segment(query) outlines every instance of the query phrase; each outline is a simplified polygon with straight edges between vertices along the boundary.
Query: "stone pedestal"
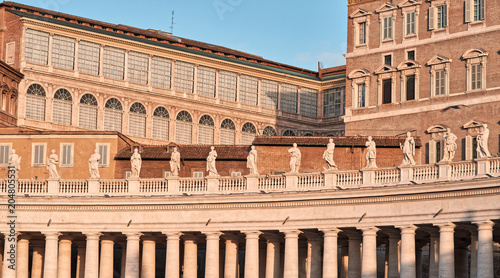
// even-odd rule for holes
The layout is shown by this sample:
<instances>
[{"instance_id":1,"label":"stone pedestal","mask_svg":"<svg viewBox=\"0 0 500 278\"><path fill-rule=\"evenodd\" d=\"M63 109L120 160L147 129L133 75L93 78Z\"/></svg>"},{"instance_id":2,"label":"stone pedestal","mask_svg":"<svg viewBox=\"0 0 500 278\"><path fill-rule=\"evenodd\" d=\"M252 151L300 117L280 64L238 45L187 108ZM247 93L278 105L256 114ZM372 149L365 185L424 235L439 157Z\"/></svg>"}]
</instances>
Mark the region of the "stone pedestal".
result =
<instances>
[{"instance_id":1,"label":"stone pedestal","mask_svg":"<svg viewBox=\"0 0 500 278\"><path fill-rule=\"evenodd\" d=\"M477 177L486 177L489 173L490 175L490 162L489 158L485 157L486 158L478 158L475 160L477 164Z\"/></svg>"},{"instance_id":2,"label":"stone pedestal","mask_svg":"<svg viewBox=\"0 0 500 278\"><path fill-rule=\"evenodd\" d=\"M364 168L366 169L361 169L361 170L363 177L362 183L361 187L371 187L375 186L375 168Z\"/></svg>"},{"instance_id":3,"label":"stone pedestal","mask_svg":"<svg viewBox=\"0 0 500 278\"><path fill-rule=\"evenodd\" d=\"M216 193L218 192L219 182L219 177L217 176L208 176L206 177L207 183L207 193Z\"/></svg>"},{"instance_id":4,"label":"stone pedestal","mask_svg":"<svg viewBox=\"0 0 500 278\"><path fill-rule=\"evenodd\" d=\"M247 175L245 177L247 181L247 192L259 192L258 185L259 187L259 182L258 177L260 176L256 175Z\"/></svg>"},{"instance_id":5,"label":"stone pedestal","mask_svg":"<svg viewBox=\"0 0 500 278\"><path fill-rule=\"evenodd\" d=\"M131 194L136 194L136 196L139 192L140 183L139 181L140 179L136 177L132 177L127 179L128 187L128 193Z\"/></svg>"},{"instance_id":6,"label":"stone pedestal","mask_svg":"<svg viewBox=\"0 0 500 278\"><path fill-rule=\"evenodd\" d=\"M337 182L336 184L337 178L337 170L327 170L323 172L324 178L324 187L327 189L334 189L338 187L341 189L345 189L343 187L337 186Z\"/></svg>"},{"instance_id":7,"label":"stone pedestal","mask_svg":"<svg viewBox=\"0 0 500 278\"><path fill-rule=\"evenodd\" d=\"M181 179L177 176L170 176L165 179L167 179L168 193L171 194L178 194L179 192L179 179Z\"/></svg>"},{"instance_id":8,"label":"stone pedestal","mask_svg":"<svg viewBox=\"0 0 500 278\"><path fill-rule=\"evenodd\" d=\"M286 182L286 190L289 191L295 191L297 190L298 180L298 173L290 172L284 174Z\"/></svg>"},{"instance_id":9,"label":"stone pedestal","mask_svg":"<svg viewBox=\"0 0 500 278\"><path fill-rule=\"evenodd\" d=\"M47 193L50 194L57 195L59 192L59 178L50 178L48 179L47 180Z\"/></svg>"},{"instance_id":10,"label":"stone pedestal","mask_svg":"<svg viewBox=\"0 0 500 278\"><path fill-rule=\"evenodd\" d=\"M447 181L451 179L451 166L449 162L439 162L437 164L439 168L439 173L438 180L441 181Z\"/></svg>"},{"instance_id":11,"label":"stone pedestal","mask_svg":"<svg viewBox=\"0 0 500 278\"><path fill-rule=\"evenodd\" d=\"M89 179L87 180L88 186L88 192L89 194L93 194L95 195L99 194L100 185L99 184L99 179Z\"/></svg>"},{"instance_id":12,"label":"stone pedestal","mask_svg":"<svg viewBox=\"0 0 500 278\"><path fill-rule=\"evenodd\" d=\"M413 182L413 166L409 165L405 166L401 166L397 167L400 171L400 180L399 184L409 184L412 180Z\"/></svg>"}]
</instances>

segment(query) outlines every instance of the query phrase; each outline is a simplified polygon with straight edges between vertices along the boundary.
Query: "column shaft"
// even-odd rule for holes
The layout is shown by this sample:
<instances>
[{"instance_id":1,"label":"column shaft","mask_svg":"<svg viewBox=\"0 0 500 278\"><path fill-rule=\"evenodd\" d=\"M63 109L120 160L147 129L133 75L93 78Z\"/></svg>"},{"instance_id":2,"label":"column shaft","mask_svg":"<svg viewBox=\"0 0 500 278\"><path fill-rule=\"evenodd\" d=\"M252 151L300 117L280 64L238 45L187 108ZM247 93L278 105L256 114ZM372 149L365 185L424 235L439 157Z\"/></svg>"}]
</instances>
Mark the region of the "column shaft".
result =
<instances>
[{"instance_id":1,"label":"column shaft","mask_svg":"<svg viewBox=\"0 0 500 278\"><path fill-rule=\"evenodd\" d=\"M298 236L301 232L298 230L289 230L283 232L285 235L285 247L284 270L284 277L291 278L298 278L299 274L299 266L298 243Z\"/></svg>"},{"instance_id":2,"label":"column shaft","mask_svg":"<svg viewBox=\"0 0 500 278\"><path fill-rule=\"evenodd\" d=\"M409 226L400 227L401 233L401 251L400 274L400 278L416 278L416 265L415 242L415 231L418 227L411 225Z\"/></svg>"},{"instance_id":3,"label":"column shaft","mask_svg":"<svg viewBox=\"0 0 500 278\"><path fill-rule=\"evenodd\" d=\"M179 278L180 254L180 249L179 242L181 233L167 233L166 268L166 278Z\"/></svg>"},{"instance_id":4,"label":"column shaft","mask_svg":"<svg viewBox=\"0 0 500 278\"><path fill-rule=\"evenodd\" d=\"M58 277L57 272L58 274L58 241L59 233L53 232L51 233L45 233L45 250L44 267L43 271L44 277Z\"/></svg>"},{"instance_id":5,"label":"column shaft","mask_svg":"<svg viewBox=\"0 0 500 278\"><path fill-rule=\"evenodd\" d=\"M183 278L197 278L197 244L195 239L187 237L188 238L184 238L184 259L183 274Z\"/></svg>"},{"instance_id":6,"label":"column shaft","mask_svg":"<svg viewBox=\"0 0 500 278\"><path fill-rule=\"evenodd\" d=\"M389 237L389 246L388 250L389 254L388 263L388 272L387 277L390 278L399 278L399 250L400 234L395 232L390 232L392 233L388 233Z\"/></svg>"},{"instance_id":7,"label":"column shaft","mask_svg":"<svg viewBox=\"0 0 500 278\"><path fill-rule=\"evenodd\" d=\"M280 278L280 260L281 262L280 254L281 254L279 238L277 236L267 237L266 260L266 273L265 278Z\"/></svg>"},{"instance_id":8,"label":"column shaft","mask_svg":"<svg viewBox=\"0 0 500 278\"><path fill-rule=\"evenodd\" d=\"M361 238L357 235L350 235L349 238L348 262L348 278L360 278L361 276L361 252L360 248L361 244Z\"/></svg>"},{"instance_id":9,"label":"column shaft","mask_svg":"<svg viewBox=\"0 0 500 278\"><path fill-rule=\"evenodd\" d=\"M238 278L238 238L235 236L229 235L226 237L225 244L225 261L224 274L224 278Z\"/></svg>"},{"instance_id":10,"label":"column shaft","mask_svg":"<svg viewBox=\"0 0 500 278\"><path fill-rule=\"evenodd\" d=\"M85 265L85 269L84 278L93 278L98 277L99 273L99 241L100 233L86 233L86 244Z\"/></svg>"},{"instance_id":11,"label":"column shaft","mask_svg":"<svg viewBox=\"0 0 500 278\"><path fill-rule=\"evenodd\" d=\"M16 274L16 278L29 278L29 240L27 239L19 239L17 243L17 253Z\"/></svg>"},{"instance_id":12,"label":"column shaft","mask_svg":"<svg viewBox=\"0 0 500 278\"><path fill-rule=\"evenodd\" d=\"M477 275L477 267L478 259L477 261L478 249L478 235L477 230L473 230L472 232L471 230L471 235L470 254L470 277L473 278L479 277Z\"/></svg>"},{"instance_id":13,"label":"column shaft","mask_svg":"<svg viewBox=\"0 0 500 278\"><path fill-rule=\"evenodd\" d=\"M376 253L377 249L376 241L377 231L380 229L373 227L363 229L363 240L362 261L362 265L361 270L363 278L377 278L377 257Z\"/></svg>"},{"instance_id":14,"label":"column shaft","mask_svg":"<svg viewBox=\"0 0 500 278\"><path fill-rule=\"evenodd\" d=\"M323 278L338 278L338 260L337 256L338 250L338 234L340 230L336 229L330 229L328 230L323 230L324 236L323 272Z\"/></svg>"},{"instance_id":15,"label":"column shaft","mask_svg":"<svg viewBox=\"0 0 500 278\"><path fill-rule=\"evenodd\" d=\"M455 226L452 222L447 224L439 225L440 230L439 251L439 278L455 278L454 253L454 230Z\"/></svg>"},{"instance_id":16,"label":"column shaft","mask_svg":"<svg viewBox=\"0 0 500 278\"><path fill-rule=\"evenodd\" d=\"M142 243L142 259L141 278L155 278L156 262L156 242L152 239L144 239Z\"/></svg>"},{"instance_id":17,"label":"column shaft","mask_svg":"<svg viewBox=\"0 0 500 278\"><path fill-rule=\"evenodd\" d=\"M244 277L248 278L259 278L259 236L262 232L254 231L245 232L246 238L245 261Z\"/></svg>"},{"instance_id":18,"label":"column shaft","mask_svg":"<svg viewBox=\"0 0 500 278\"><path fill-rule=\"evenodd\" d=\"M85 266L85 257L86 249L84 244L78 244L77 254L76 271L76 278L84 278Z\"/></svg>"},{"instance_id":19,"label":"column shaft","mask_svg":"<svg viewBox=\"0 0 500 278\"><path fill-rule=\"evenodd\" d=\"M113 273L114 267L113 269L114 255L114 241L110 239L102 239L101 241L101 245L100 270L100 278L113 278Z\"/></svg>"},{"instance_id":20,"label":"column shaft","mask_svg":"<svg viewBox=\"0 0 500 278\"><path fill-rule=\"evenodd\" d=\"M219 244L220 232L212 232L210 233L206 233L207 238L206 241L206 257L205 274L205 278L219 278Z\"/></svg>"},{"instance_id":21,"label":"column shaft","mask_svg":"<svg viewBox=\"0 0 500 278\"><path fill-rule=\"evenodd\" d=\"M71 249L72 241L68 239L61 239L59 243L59 251L58 272L58 277L61 278L71 278Z\"/></svg>"},{"instance_id":22,"label":"column shaft","mask_svg":"<svg viewBox=\"0 0 500 278\"><path fill-rule=\"evenodd\" d=\"M340 268L341 266L340 273L340 278L348 278L349 250L349 246L346 244L341 246L341 257Z\"/></svg>"},{"instance_id":23,"label":"column shaft","mask_svg":"<svg viewBox=\"0 0 500 278\"><path fill-rule=\"evenodd\" d=\"M478 241L477 264L477 277L486 278L494 278L493 271L493 227L494 223L490 220L482 222L476 223L478 227Z\"/></svg>"},{"instance_id":24,"label":"column shaft","mask_svg":"<svg viewBox=\"0 0 500 278\"><path fill-rule=\"evenodd\" d=\"M139 253L140 247L140 238L141 234L137 233L127 234L127 245L125 269L125 278L139 278L139 265L140 251Z\"/></svg>"},{"instance_id":25,"label":"column shaft","mask_svg":"<svg viewBox=\"0 0 500 278\"><path fill-rule=\"evenodd\" d=\"M306 274L306 278L322 277L322 240L318 234L312 235L306 235L308 242L308 246Z\"/></svg>"},{"instance_id":26,"label":"column shaft","mask_svg":"<svg viewBox=\"0 0 500 278\"><path fill-rule=\"evenodd\" d=\"M435 233L430 233L429 257L429 278L438 278L439 276L439 234Z\"/></svg>"},{"instance_id":27,"label":"column shaft","mask_svg":"<svg viewBox=\"0 0 500 278\"><path fill-rule=\"evenodd\" d=\"M32 278L42 278L43 265L44 247L41 245L39 245L38 244L33 246L32 270L31 277Z\"/></svg>"}]
</instances>

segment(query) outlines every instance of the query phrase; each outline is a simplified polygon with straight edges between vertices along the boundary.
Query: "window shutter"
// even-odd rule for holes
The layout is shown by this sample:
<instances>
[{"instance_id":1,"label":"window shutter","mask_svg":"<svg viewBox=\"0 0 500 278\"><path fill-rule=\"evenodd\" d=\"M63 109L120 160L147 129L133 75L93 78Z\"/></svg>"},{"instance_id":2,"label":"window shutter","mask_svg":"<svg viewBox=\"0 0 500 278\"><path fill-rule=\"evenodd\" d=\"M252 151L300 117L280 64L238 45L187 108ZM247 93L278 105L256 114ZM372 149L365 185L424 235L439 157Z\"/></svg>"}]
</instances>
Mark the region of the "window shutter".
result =
<instances>
[{"instance_id":1,"label":"window shutter","mask_svg":"<svg viewBox=\"0 0 500 278\"><path fill-rule=\"evenodd\" d=\"M472 160L473 156L473 154L472 152L476 150L472 150L472 137L469 135L467 135L465 141L465 160Z\"/></svg>"},{"instance_id":2,"label":"window shutter","mask_svg":"<svg viewBox=\"0 0 500 278\"><path fill-rule=\"evenodd\" d=\"M429 7L428 14L428 30L434 30L435 26L435 7Z\"/></svg>"},{"instance_id":3,"label":"window shutter","mask_svg":"<svg viewBox=\"0 0 500 278\"><path fill-rule=\"evenodd\" d=\"M484 20L485 18L485 2L484 0L480 0L480 20Z\"/></svg>"},{"instance_id":4,"label":"window shutter","mask_svg":"<svg viewBox=\"0 0 500 278\"><path fill-rule=\"evenodd\" d=\"M99 152L101 156L101 158L99 162L99 165L108 165L108 150L107 145L100 145L99 148Z\"/></svg>"},{"instance_id":5,"label":"window shutter","mask_svg":"<svg viewBox=\"0 0 500 278\"><path fill-rule=\"evenodd\" d=\"M464 11L464 19L465 23L467 23L471 22L471 9L472 1L470 0L465 0L464 6L465 4Z\"/></svg>"},{"instance_id":6,"label":"window shutter","mask_svg":"<svg viewBox=\"0 0 500 278\"><path fill-rule=\"evenodd\" d=\"M10 151L10 146L8 145L4 145L0 146L0 164L8 164L8 160Z\"/></svg>"},{"instance_id":7,"label":"window shutter","mask_svg":"<svg viewBox=\"0 0 500 278\"><path fill-rule=\"evenodd\" d=\"M428 156L429 162L430 164L438 162L436 160L436 141L434 140L430 140L429 143L429 154L428 152L429 158Z\"/></svg>"},{"instance_id":8,"label":"window shutter","mask_svg":"<svg viewBox=\"0 0 500 278\"><path fill-rule=\"evenodd\" d=\"M447 27L448 16L447 15L448 9L447 4L444 4L443 7L443 28Z\"/></svg>"}]
</instances>

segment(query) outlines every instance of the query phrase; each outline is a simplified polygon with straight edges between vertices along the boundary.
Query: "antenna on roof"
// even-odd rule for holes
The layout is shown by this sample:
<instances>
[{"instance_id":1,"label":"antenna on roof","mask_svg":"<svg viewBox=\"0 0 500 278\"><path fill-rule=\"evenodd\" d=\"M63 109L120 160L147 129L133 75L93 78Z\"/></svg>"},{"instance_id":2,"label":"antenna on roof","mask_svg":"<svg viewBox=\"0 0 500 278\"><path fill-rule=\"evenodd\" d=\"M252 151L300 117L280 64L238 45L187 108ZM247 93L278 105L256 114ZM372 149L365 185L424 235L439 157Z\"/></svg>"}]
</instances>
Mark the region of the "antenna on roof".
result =
<instances>
[{"instance_id":1,"label":"antenna on roof","mask_svg":"<svg viewBox=\"0 0 500 278\"><path fill-rule=\"evenodd\" d=\"M173 31L174 25L175 24L174 21L174 10L172 10L171 23L170 30L172 35L173 35Z\"/></svg>"}]
</instances>

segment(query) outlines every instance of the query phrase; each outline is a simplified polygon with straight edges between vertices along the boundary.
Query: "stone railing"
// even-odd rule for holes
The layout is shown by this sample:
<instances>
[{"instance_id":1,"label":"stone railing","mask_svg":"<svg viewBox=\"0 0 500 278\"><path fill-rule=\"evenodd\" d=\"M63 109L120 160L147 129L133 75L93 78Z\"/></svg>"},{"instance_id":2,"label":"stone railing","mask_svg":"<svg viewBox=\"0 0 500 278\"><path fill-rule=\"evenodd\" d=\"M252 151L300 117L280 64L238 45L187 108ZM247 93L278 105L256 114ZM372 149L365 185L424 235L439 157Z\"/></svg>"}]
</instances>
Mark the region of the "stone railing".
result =
<instances>
[{"instance_id":1,"label":"stone railing","mask_svg":"<svg viewBox=\"0 0 500 278\"><path fill-rule=\"evenodd\" d=\"M31 196L36 195L57 195L64 196L73 195L112 196L135 195L184 195L209 194L254 193L319 190L333 190L418 184L459 180L471 180L476 178L495 177L500 177L500 158L478 159L474 161L467 161L426 165L404 166L389 168L368 168L351 171L327 171L319 173L288 173L281 175L254 175L235 177L219 177L189 178L169 177L165 179L137 179L65 180L50 179L46 180L34 180L18 179L17 184L17 193ZM7 180L0 180L0 194L6 194Z\"/></svg>"}]
</instances>

